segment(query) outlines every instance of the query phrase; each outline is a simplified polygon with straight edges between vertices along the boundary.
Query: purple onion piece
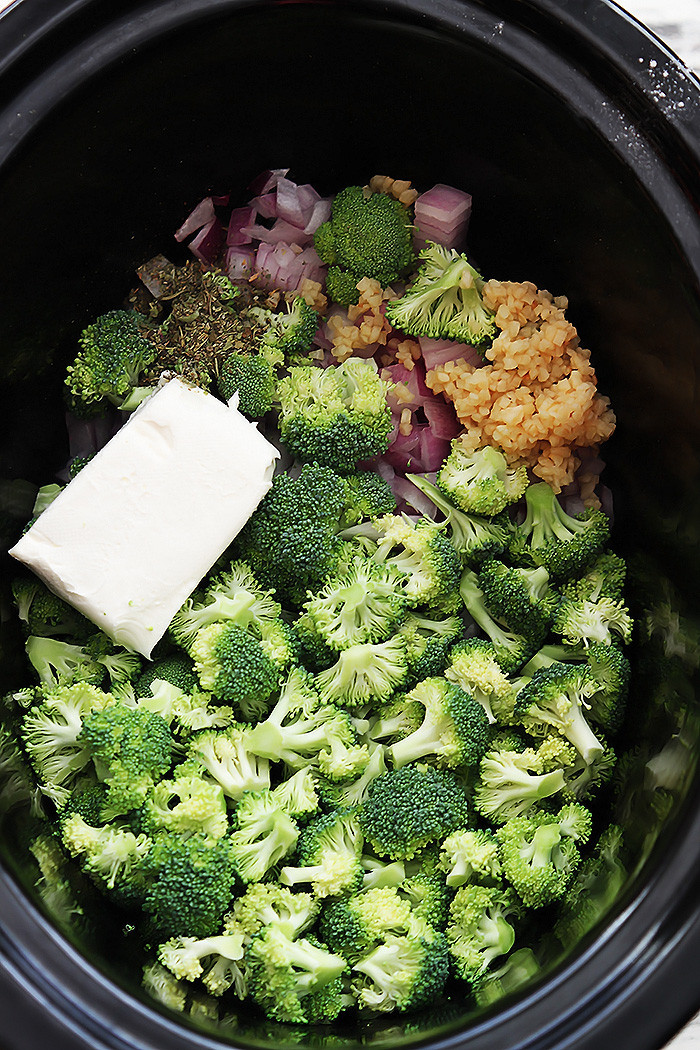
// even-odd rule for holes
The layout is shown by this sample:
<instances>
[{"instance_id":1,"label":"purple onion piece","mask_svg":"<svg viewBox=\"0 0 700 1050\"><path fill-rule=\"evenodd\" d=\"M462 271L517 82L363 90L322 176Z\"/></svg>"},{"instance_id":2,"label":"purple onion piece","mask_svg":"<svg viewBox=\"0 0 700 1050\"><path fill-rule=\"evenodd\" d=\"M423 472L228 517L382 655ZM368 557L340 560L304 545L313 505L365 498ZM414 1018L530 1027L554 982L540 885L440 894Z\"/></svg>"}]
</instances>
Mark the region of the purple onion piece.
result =
<instances>
[{"instance_id":1,"label":"purple onion piece","mask_svg":"<svg viewBox=\"0 0 700 1050\"><path fill-rule=\"evenodd\" d=\"M202 262L206 265L212 265L219 255L225 239L225 232L219 220L215 217L212 221L202 228L189 243L189 250Z\"/></svg>"},{"instance_id":2,"label":"purple onion piece","mask_svg":"<svg viewBox=\"0 0 700 1050\"><path fill-rule=\"evenodd\" d=\"M175 233L175 239L179 242L185 240L188 236L209 225L215 219L214 204L212 197L206 197L195 207Z\"/></svg>"},{"instance_id":3,"label":"purple onion piece","mask_svg":"<svg viewBox=\"0 0 700 1050\"><path fill-rule=\"evenodd\" d=\"M256 211L254 207L243 207L232 210L227 229L226 242L228 246L235 246L247 244L251 242L252 236L246 231L255 223L256 215Z\"/></svg>"}]
</instances>

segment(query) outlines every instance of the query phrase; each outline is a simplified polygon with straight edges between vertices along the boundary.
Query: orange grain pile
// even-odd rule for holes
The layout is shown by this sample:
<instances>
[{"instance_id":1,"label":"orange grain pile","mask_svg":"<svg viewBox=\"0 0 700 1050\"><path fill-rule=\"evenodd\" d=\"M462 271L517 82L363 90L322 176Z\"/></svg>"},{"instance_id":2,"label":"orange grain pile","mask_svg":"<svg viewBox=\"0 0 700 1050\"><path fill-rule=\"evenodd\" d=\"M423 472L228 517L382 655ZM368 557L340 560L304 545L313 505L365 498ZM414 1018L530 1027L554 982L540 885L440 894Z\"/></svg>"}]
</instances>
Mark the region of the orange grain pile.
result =
<instances>
[{"instance_id":1,"label":"orange grain pile","mask_svg":"<svg viewBox=\"0 0 700 1050\"><path fill-rule=\"evenodd\" d=\"M382 304L386 299L395 297L391 289L383 290L379 282L370 278L361 278L357 285L360 295L358 303L347 308L347 322L342 315L331 315L328 320L328 329L333 344L331 352L336 361L341 363L354 354L360 355L371 348L375 349L386 344L391 327L381 310Z\"/></svg>"},{"instance_id":2,"label":"orange grain pile","mask_svg":"<svg viewBox=\"0 0 700 1050\"><path fill-rule=\"evenodd\" d=\"M435 392L442 392L452 403L465 430L460 440L470 450L487 444L501 448L509 463L525 462L538 477L550 484L557 493L572 481L580 462L574 450L585 447L595 450L615 431L615 417L608 398L598 393L596 375L587 350L581 348L577 332L564 315L568 300L537 289L533 283L489 281L484 287L483 299L495 315L499 334L485 355L489 363L477 367L459 359L427 373L427 385Z\"/></svg>"}]
</instances>

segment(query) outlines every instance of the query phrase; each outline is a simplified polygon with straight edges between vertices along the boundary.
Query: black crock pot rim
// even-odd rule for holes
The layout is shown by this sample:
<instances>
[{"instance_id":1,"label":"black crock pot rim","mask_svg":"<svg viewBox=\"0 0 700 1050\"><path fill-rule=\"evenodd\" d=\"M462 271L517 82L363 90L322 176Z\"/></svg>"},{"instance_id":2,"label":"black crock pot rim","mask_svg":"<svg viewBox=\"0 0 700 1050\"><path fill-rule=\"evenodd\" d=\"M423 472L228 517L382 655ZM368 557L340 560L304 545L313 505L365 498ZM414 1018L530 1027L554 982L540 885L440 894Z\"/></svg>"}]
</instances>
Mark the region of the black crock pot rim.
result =
<instances>
[{"instance_id":1,"label":"black crock pot rim","mask_svg":"<svg viewBox=\"0 0 700 1050\"><path fill-rule=\"evenodd\" d=\"M672 838L668 842L666 859L650 867L596 935L540 984L509 1001L496 1013L474 1019L467 1034L470 1039L489 1031L503 1042L506 1028L517 1045L518 1019L525 1010L539 1012L539 1027L522 1047L545 1048L551 1035L562 1049L596 1045L589 1041L614 1012L614 1040L620 1049L640 1046L638 1034L629 1042L643 1005L656 995L668 1001L675 997L674 1025L682 1023L698 1006L700 994L679 986L674 977L684 960L695 960L700 943L700 923L696 908L686 908L688 899L697 902L698 886L692 875L697 860L682 844L700 840L700 815L690 800ZM0 868L0 889L6 902L0 923L0 967L17 986L18 1003L22 996L55 1009L58 1028L92 1047L218 1047L222 1042L188 1028L130 995L75 950L24 894L9 871ZM583 42L630 81L635 90L629 106L649 106L659 127L700 166L700 97L697 80L658 39L609 0L522 0L523 20L530 11L542 24L551 19L565 27L567 41ZM80 25L81 17L96 7L94 0L17 0L0 17L0 86L41 45L67 27ZM381 11L384 17L405 17L422 9L434 25L472 4L451 0L374 3L358 0L357 7ZM653 62L659 70L667 69L674 84L697 99L695 112L655 107L647 73ZM163 0L158 6L191 18L230 6L255 7L255 0L205 0L189 5ZM646 1035L663 1040L672 1034L671 1022L651 1014L645 1019ZM450 1050L466 1037L462 1028L432 1040L433 1047ZM137 1029L124 1020L123 1007L129 1007ZM83 26L85 47L95 25ZM507 8L510 0L494 0L494 8ZM33 126L22 130L12 145L34 130ZM600 37L601 20L609 31L603 42ZM700 259L695 255L695 271L700 281ZM559 1009L552 1009L552 994L556 992ZM599 972L607 959L610 972ZM28 31L40 19L42 28ZM118 14L127 18L125 3ZM667 900L676 901L669 913ZM140 0L128 0L133 9Z\"/></svg>"}]
</instances>

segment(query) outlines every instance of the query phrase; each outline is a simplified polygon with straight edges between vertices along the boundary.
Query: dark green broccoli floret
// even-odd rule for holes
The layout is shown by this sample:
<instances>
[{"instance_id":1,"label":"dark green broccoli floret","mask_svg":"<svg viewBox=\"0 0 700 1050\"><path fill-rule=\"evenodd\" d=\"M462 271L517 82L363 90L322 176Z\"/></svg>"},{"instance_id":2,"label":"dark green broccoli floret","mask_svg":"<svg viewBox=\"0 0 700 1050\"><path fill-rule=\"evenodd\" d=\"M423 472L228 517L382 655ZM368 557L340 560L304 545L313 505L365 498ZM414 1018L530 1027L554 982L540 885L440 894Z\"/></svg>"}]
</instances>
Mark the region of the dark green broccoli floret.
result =
<instances>
[{"instance_id":1,"label":"dark green broccoli floret","mask_svg":"<svg viewBox=\"0 0 700 1050\"><path fill-rule=\"evenodd\" d=\"M461 641L454 645L449 653L445 677L459 686L473 697L483 708L490 723L508 724L512 722L516 693L515 689L496 658L496 651L491 642L477 638L469 638Z\"/></svg>"},{"instance_id":2,"label":"dark green broccoli floret","mask_svg":"<svg viewBox=\"0 0 700 1050\"><path fill-rule=\"evenodd\" d=\"M364 520L370 520L395 511L397 505L396 498L387 480L374 470L359 470L344 477L347 488L347 505L340 527L345 528Z\"/></svg>"},{"instance_id":3,"label":"dark green broccoli floret","mask_svg":"<svg viewBox=\"0 0 700 1050\"><path fill-rule=\"evenodd\" d=\"M327 271L325 285L326 295L331 301L345 307L359 303L360 293L357 282L362 279L350 271L341 269L338 265L330 265Z\"/></svg>"},{"instance_id":4,"label":"dark green broccoli floret","mask_svg":"<svg viewBox=\"0 0 700 1050\"><path fill-rule=\"evenodd\" d=\"M481 276L465 257L453 249L429 242L419 254L420 269L403 296L387 303L386 315L394 326L407 334L436 339L448 339L475 346L490 342L496 330L494 315L484 304L481 294L484 283Z\"/></svg>"},{"instance_id":5,"label":"dark green broccoli floret","mask_svg":"<svg viewBox=\"0 0 700 1050\"><path fill-rule=\"evenodd\" d=\"M406 647L409 671L406 687L409 688L426 678L441 674L446 665L450 648L463 631L464 623L459 615L441 615L438 610L422 609L413 609L408 614L398 628L397 634L403 641Z\"/></svg>"},{"instance_id":6,"label":"dark green broccoli floret","mask_svg":"<svg viewBox=\"0 0 700 1050\"><path fill-rule=\"evenodd\" d=\"M602 552L589 567L582 577L567 582L562 589L566 597L595 601L602 597L616 601L623 598L627 569L625 560L611 551L607 550Z\"/></svg>"},{"instance_id":7,"label":"dark green broccoli floret","mask_svg":"<svg viewBox=\"0 0 700 1050\"><path fill-rule=\"evenodd\" d=\"M432 1002L442 993L449 971L447 942L444 933L435 931L427 924L415 919L412 930L406 935L387 935L380 945L353 966L353 974L360 975L353 985L360 1006L380 1012L413 1010Z\"/></svg>"},{"instance_id":8,"label":"dark green broccoli floret","mask_svg":"<svg viewBox=\"0 0 700 1050\"><path fill-rule=\"evenodd\" d=\"M342 957L333 954L324 946L311 938L289 939L278 926L270 925L262 928L251 940L246 951L245 964L251 997L273 1020L302 1023L334 1019L346 1004L338 987L341 975L347 970L347 963Z\"/></svg>"},{"instance_id":9,"label":"dark green broccoli floret","mask_svg":"<svg viewBox=\"0 0 700 1050\"><path fill-rule=\"evenodd\" d=\"M550 486L543 482L529 485L525 492L526 516L522 524L516 525L510 545L510 553L518 565L543 565L549 572L553 583L569 580L580 575L595 559L607 543L610 533L610 521L602 511L589 508L581 515L574 517L566 513Z\"/></svg>"},{"instance_id":10,"label":"dark green broccoli floret","mask_svg":"<svg viewBox=\"0 0 700 1050\"><path fill-rule=\"evenodd\" d=\"M358 463L380 456L388 447L392 425L391 412L387 399L388 384L380 377L375 361L354 357L333 368L317 368L304 365L291 368L287 376L280 380L278 391L280 410L279 422L281 439L295 457L304 462L314 462L331 466L340 473L354 471Z\"/></svg>"},{"instance_id":11,"label":"dark green broccoli floret","mask_svg":"<svg viewBox=\"0 0 700 1050\"><path fill-rule=\"evenodd\" d=\"M589 725L586 715L590 697L597 691L597 683L588 665L565 664L556 662L535 672L532 678L518 693L514 712L516 721L520 722L529 733L540 736L554 730L566 738L576 749L588 765L603 752L604 747Z\"/></svg>"},{"instance_id":12,"label":"dark green broccoli floret","mask_svg":"<svg viewBox=\"0 0 700 1050\"><path fill-rule=\"evenodd\" d=\"M231 914L231 920L250 938L266 926L273 926L281 931L289 939L293 940L314 923L320 910L320 903L311 894L294 892L278 883L255 883L248 886L244 894L235 900Z\"/></svg>"},{"instance_id":13,"label":"dark green broccoli floret","mask_svg":"<svg viewBox=\"0 0 700 1050\"><path fill-rule=\"evenodd\" d=\"M348 896L325 903L321 916L320 930L322 936L331 949L341 955L352 964L377 946L388 935L406 935L412 928L410 903L392 886L382 886L366 890L353 896Z\"/></svg>"},{"instance_id":14,"label":"dark green broccoli floret","mask_svg":"<svg viewBox=\"0 0 700 1050\"><path fill-rule=\"evenodd\" d=\"M261 419L273 406L277 384L276 375L272 365L264 356L242 353L233 353L226 358L221 368L217 381L218 392L225 401L229 401L238 393L238 410L249 419L256 420Z\"/></svg>"},{"instance_id":15,"label":"dark green broccoli floret","mask_svg":"<svg viewBox=\"0 0 700 1050\"><path fill-rule=\"evenodd\" d=\"M479 979L495 960L510 953L515 941L515 932L511 919L521 913L522 905L513 891L500 886L490 887L471 884L458 889L450 906L450 918L446 932L451 956L458 976L470 983Z\"/></svg>"},{"instance_id":16,"label":"dark green broccoli floret","mask_svg":"<svg viewBox=\"0 0 700 1050\"><path fill-rule=\"evenodd\" d=\"M592 675L599 688L587 698L588 716L607 733L616 733L622 724L629 690L631 668L629 660L617 646L592 642L584 652Z\"/></svg>"},{"instance_id":17,"label":"dark green broccoli floret","mask_svg":"<svg viewBox=\"0 0 700 1050\"><path fill-rule=\"evenodd\" d=\"M398 768L422 759L432 758L440 768L448 768L477 764L482 757L490 740L488 719L482 706L459 686L443 677L433 677L420 682L405 696L408 703L418 702L424 708L424 716L419 727L389 747L388 752L394 766Z\"/></svg>"},{"instance_id":18,"label":"dark green broccoli floret","mask_svg":"<svg viewBox=\"0 0 700 1050\"><path fill-rule=\"evenodd\" d=\"M81 640L94 632L94 626L75 609L52 592L37 578L20 577L12 581L12 593L18 612L19 617L29 635L40 637L70 636L73 642Z\"/></svg>"},{"instance_id":19,"label":"dark green broccoli floret","mask_svg":"<svg viewBox=\"0 0 700 1050\"><path fill-rule=\"evenodd\" d=\"M462 575L460 586L460 593L469 614L491 643L497 660L506 672L513 672L523 665L542 641L541 631L534 635L521 628L517 623L510 626L499 623L486 607L484 592L481 588L477 574L468 568Z\"/></svg>"},{"instance_id":20,"label":"dark green broccoli floret","mask_svg":"<svg viewBox=\"0 0 700 1050\"><path fill-rule=\"evenodd\" d=\"M450 497L446 495L435 485L424 477L419 475L407 475L414 485L430 499L444 516L447 536L466 564L477 564L485 558L501 555L508 545L511 529L510 519L505 514L489 517L471 513L457 507Z\"/></svg>"},{"instance_id":21,"label":"dark green broccoli floret","mask_svg":"<svg viewBox=\"0 0 700 1050\"><path fill-rule=\"evenodd\" d=\"M259 353L274 365L293 362L297 358L306 355L311 348L319 322L319 314L300 296L295 296L283 311L275 312L255 306L246 313L253 318L262 331Z\"/></svg>"},{"instance_id":22,"label":"dark green broccoli floret","mask_svg":"<svg viewBox=\"0 0 700 1050\"><path fill-rule=\"evenodd\" d=\"M318 899L357 891L362 881L363 872L360 861L362 849L362 836L357 817L351 810L326 814L312 820L301 833L297 845L295 864L281 868L279 878L281 883L288 886L309 885Z\"/></svg>"},{"instance_id":23,"label":"dark green broccoli floret","mask_svg":"<svg viewBox=\"0 0 700 1050\"><path fill-rule=\"evenodd\" d=\"M444 931L448 922L449 905L452 893L445 880L444 874L440 867L440 854L436 846L432 846L404 862L405 876L397 887L400 896L408 901L414 918L426 923L434 929Z\"/></svg>"},{"instance_id":24,"label":"dark green broccoli floret","mask_svg":"<svg viewBox=\"0 0 700 1050\"><path fill-rule=\"evenodd\" d=\"M144 668L133 683L134 694L137 699L151 696L154 682L161 681L176 687L186 694L190 694L198 688L198 681L191 658L185 652L178 652L155 660Z\"/></svg>"},{"instance_id":25,"label":"dark green broccoli floret","mask_svg":"<svg viewBox=\"0 0 700 1050\"><path fill-rule=\"evenodd\" d=\"M320 226L314 237L316 249L322 261L355 277L355 286L361 277L375 278L385 288L412 267L415 261L412 243L412 227L409 212L399 201L384 193L366 193L361 186L349 186L333 198L331 218ZM351 278L334 273L331 279L330 298L335 288L341 292L343 303L357 302L357 296L350 298Z\"/></svg>"},{"instance_id":26,"label":"dark green broccoli floret","mask_svg":"<svg viewBox=\"0 0 700 1050\"><path fill-rule=\"evenodd\" d=\"M584 845L591 834L591 813L580 805L570 804L565 806L556 814L534 813L509 820L497 833L501 851L501 858L504 875L528 907L539 908L563 896L581 859L577 843Z\"/></svg>"},{"instance_id":27,"label":"dark green broccoli floret","mask_svg":"<svg viewBox=\"0 0 700 1050\"><path fill-rule=\"evenodd\" d=\"M203 690L212 692L218 698L241 712L244 720L255 721L265 716L269 708L271 698L280 681L280 671L273 659L266 653L260 641L249 632L233 622L213 624L198 631L189 650Z\"/></svg>"},{"instance_id":28,"label":"dark green broccoli floret","mask_svg":"<svg viewBox=\"0 0 700 1050\"><path fill-rule=\"evenodd\" d=\"M169 771L172 759L173 740L167 722L158 715L141 708L131 708L117 702L91 710L85 715L79 736L92 758L99 779L108 785L104 814L113 815L125 814L141 806L154 785Z\"/></svg>"},{"instance_id":29,"label":"dark green broccoli floret","mask_svg":"<svg viewBox=\"0 0 700 1050\"><path fill-rule=\"evenodd\" d=\"M139 376L156 358L156 346L146 338L147 325L144 318L134 311L114 310L102 315L84 330L79 340L80 349L74 361L67 369L66 385L73 401L88 408L109 402L120 406L137 384Z\"/></svg>"},{"instance_id":30,"label":"dark green broccoli floret","mask_svg":"<svg viewBox=\"0 0 700 1050\"><path fill-rule=\"evenodd\" d=\"M233 861L231 840L225 836L215 841L200 833L187 836L169 832L162 832L154 838L152 847L144 862L146 885L143 907L150 916L155 933L162 938L189 936L204 937L220 926L223 916L230 904L236 882L236 873Z\"/></svg>"},{"instance_id":31,"label":"dark green broccoli floret","mask_svg":"<svg viewBox=\"0 0 700 1050\"><path fill-rule=\"evenodd\" d=\"M513 629L517 628L530 637L543 640L557 612L561 596L551 588L548 570L541 566L531 568L511 567L490 557L481 566L478 573L479 583L487 610L499 622Z\"/></svg>"},{"instance_id":32,"label":"dark green broccoli floret","mask_svg":"<svg viewBox=\"0 0 700 1050\"><path fill-rule=\"evenodd\" d=\"M439 863L448 887L456 888L469 883L488 886L496 885L501 879L501 868L498 852L498 843L493 833L488 829L474 829L456 830L444 840L441 847Z\"/></svg>"},{"instance_id":33,"label":"dark green broccoli floret","mask_svg":"<svg viewBox=\"0 0 700 1050\"><path fill-rule=\"evenodd\" d=\"M471 826L471 817L468 792L453 772L420 765L410 765L379 776L373 783L360 814L360 822L365 836L379 855L397 859L409 859L429 844L441 841L454 830Z\"/></svg>"},{"instance_id":34,"label":"dark green broccoli floret","mask_svg":"<svg viewBox=\"0 0 700 1050\"><path fill-rule=\"evenodd\" d=\"M84 456L77 456L73 458L70 464L69 471L71 481L94 457L95 453Z\"/></svg>"},{"instance_id":35,"label":"dark green broccoli floret","mask_svg":"<svg viewBox=\"0 0 700 1050\"><path fill-rule=\"evenodd\" d=\"M406 600L401 591L402 574L393 567L362 556L355 556L342 575L333 577L305 603L306 625L317 632L328 646L336 650L346 649L357 644L383 642L391 635L406 609Z\"/></svg>"},{"instance_id":36,"label":"dark green broccoli floret","mask_svg":"<svg viewBox=\"0 0 700 1050\"><path fill-rule=\"evenodd\" d=\"M281 600L300 606L306 598L308 591L316 592L331 574L338 571L348 546L337 534L338 524L347 504L347 489L342 478L329 468L315 464L305 464L297 478L286 472L275 477L272 487L237 538L236 546L243 558L248 562L263 586L275 588Z\"/></svg>"},{"instance_id":37,"label":"dark green broccoli floret","mask_svg":"<svg viewBox=\"0 0 700 1050\"><path fill-rule=\"evenodd\" d=\"M454 441L450 453L437 475L437 485L456 506L466 513L491 516L498 514L521 497L529 484L526 466L510 467L500 450L487 446L471 451L465 448L459 441Z\"/></svg>"}]
</instances>

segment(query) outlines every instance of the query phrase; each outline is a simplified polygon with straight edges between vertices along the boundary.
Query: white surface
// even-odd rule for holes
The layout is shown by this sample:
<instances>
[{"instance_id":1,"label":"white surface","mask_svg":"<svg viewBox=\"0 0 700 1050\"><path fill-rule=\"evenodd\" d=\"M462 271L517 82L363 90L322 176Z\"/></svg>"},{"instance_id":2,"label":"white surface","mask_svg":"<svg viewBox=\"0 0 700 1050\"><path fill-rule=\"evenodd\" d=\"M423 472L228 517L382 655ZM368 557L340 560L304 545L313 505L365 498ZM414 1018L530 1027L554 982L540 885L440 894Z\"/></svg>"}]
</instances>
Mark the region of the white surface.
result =
<instances>
[{"instance_id":1,"label":"white surface","mask_svg":"<svg viewBox=\"0 0 700 1050\"><path fill-rule=\"evenodd\" d=\"M148 657L182 604L236 536L271 486L277 451L243 415L206 392L173 378L146 400L101 451L71 481L9 553L32 568L56 594L68 601L120 644Z\"/></svg>"}]
</instances>

